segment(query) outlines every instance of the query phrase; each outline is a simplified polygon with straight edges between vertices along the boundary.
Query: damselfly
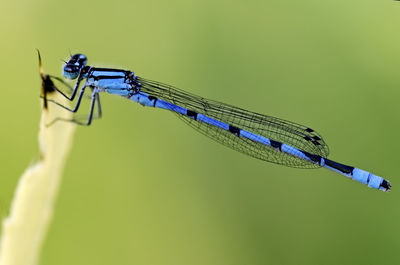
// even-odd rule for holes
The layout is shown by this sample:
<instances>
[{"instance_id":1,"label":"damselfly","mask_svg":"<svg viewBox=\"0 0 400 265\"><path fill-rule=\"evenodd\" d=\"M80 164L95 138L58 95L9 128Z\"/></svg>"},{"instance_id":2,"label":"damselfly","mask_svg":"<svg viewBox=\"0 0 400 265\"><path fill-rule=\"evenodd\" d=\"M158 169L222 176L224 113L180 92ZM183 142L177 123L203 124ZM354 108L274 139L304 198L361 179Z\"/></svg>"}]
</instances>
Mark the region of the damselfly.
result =
<instances>
[{"instance_id":1,"label":"damselfly","mask_svg":"<svg viewBox=\"0 0 400 265\"><path fill-rule=\"evenodd\" d=\"M209 100L169 85L137 76L131 71L118 69L100 68L87 65L87 57L82 54L74 54L66 63L63 70L63 76L68 79L77 79L70 96L55 86L56 90L69 100L72 101L77 97L76 105L72 108L53 102L71 112L77 112L79 108L86 89L89 88L91 92L91 101L89 114L85 122L75 119L70 121L83 125L90 125L93 118L101 117L101 110L99 92L105 92L124 97L139 103L144 106L165 109L173 112L182 120L200 132L222 144L248 155L262 160L297 168L313 168L324 167L364 184L370 187L384 191L389 191L391 187L390 182L369 172L354 167L341 164L327 159L329 148L318 132L308 127L292 122L281 119L252 112L213 100ZM51 75L51 78L68 85L63 79ZM93 116L96 104L97 116ZM84 83L79 92L80 84L84 79Z\"/></svg>"}]
</instances>

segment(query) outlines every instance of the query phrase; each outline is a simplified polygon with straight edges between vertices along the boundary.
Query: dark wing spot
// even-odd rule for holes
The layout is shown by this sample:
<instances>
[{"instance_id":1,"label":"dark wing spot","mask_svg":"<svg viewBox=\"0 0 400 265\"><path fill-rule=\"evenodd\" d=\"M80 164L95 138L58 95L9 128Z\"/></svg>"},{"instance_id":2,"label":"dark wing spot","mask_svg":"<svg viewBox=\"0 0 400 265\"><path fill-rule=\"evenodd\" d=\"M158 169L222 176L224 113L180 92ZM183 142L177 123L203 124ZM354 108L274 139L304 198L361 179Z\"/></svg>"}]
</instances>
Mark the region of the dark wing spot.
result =
<instances>
[{"instance_id":1,"label":"dark wing spot","mask_svg":"<svg viewBox=\"0 0 400 265\"><path fill-rule=\"evenodd\" d=\"M311 140L313 139L308 136L304 136L303 138L308 141L313 141Z\"/></svg>"},{"instance_id":2,"label":"dark wing spot","mask_svg":"<svg viewBox=\"0 0 400 265\"><path fill-rule=\"evenodd\" d=\"M317 141L312 141L313 144L317 146L322 145Z\"/></svg>"}]
</instances>

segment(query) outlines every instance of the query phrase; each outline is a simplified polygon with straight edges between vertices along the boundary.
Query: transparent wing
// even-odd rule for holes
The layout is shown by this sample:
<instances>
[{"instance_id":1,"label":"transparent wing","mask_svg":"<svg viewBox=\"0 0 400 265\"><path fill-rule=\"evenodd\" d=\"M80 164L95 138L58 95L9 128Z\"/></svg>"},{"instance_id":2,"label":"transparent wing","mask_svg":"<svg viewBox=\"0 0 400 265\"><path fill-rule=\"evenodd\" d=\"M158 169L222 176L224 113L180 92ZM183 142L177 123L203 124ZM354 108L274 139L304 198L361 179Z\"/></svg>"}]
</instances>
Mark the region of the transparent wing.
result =
<instances>
[{"instance_id":1,"label":"transparent wing","mask_svg":"<svg viewBox=\"0 0 400 265\"><path fill-rule=\"evenodd\" d=\"M329 153L329 148L318 132L308 127L295 123L281 119L256 113L216 101L203 98L166 84L138 77L138 81L142 86L140 90L145 93L212 118L265 137L294 147L300 150L323 157L327 157ZM287 166L299 168L317 168L317 165L295 157L243 137L238 137L224 130L192 119L184 115L177 114L181 119L191 126L207 136L233 149L259 159Z\"/></svg>"}]
</instances>

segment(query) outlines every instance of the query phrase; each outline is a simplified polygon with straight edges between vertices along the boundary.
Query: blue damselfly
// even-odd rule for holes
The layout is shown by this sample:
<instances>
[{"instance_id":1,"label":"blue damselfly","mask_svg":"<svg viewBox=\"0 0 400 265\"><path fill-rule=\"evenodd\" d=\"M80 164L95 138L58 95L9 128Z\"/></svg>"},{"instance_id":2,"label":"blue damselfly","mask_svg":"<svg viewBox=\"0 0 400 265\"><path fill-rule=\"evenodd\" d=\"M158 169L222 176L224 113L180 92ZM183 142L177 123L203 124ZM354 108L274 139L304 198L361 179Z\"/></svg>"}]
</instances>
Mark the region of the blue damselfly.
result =
<instances>
[{"instance_id":1,"label":"blue damselfly","mask_svg":"<svg viewBox=\"0 0 400 265\"><path fill-rule=\"evenodd\" d=\"M86 89L91 89L91 101L89 114L85 122L75 119L70 121L82 125L90 125L93 119L101 116L101 110L99 92L105 92L124 97L139 103L144 106L165 109L173 112L182 120L200 132L222 144L248 155L259 159L295 168L313 168L324 167L364 184L372 188L384 191L389 191L391 187L390 183L386 180L369 172L350 166L338 163L328 159L329 148L318 132L306 126L278 118L259 114L213 100L209 100L166 84L136 76L132 71L126 70L94 67L87 65L87 57L82 54L74 54L66 63L63 70L63 76L68 79L78 79L69 95L56 86L52 87L72 102L77 97L75 106L70 108L53 101L48 100L72 112L77 112L79 108ZM53 79L69 86L61 77L49 76ZM94 114L96 104L97 114ZM84 84L79 88L83 80Z\"/></svg>"}]
</instances>

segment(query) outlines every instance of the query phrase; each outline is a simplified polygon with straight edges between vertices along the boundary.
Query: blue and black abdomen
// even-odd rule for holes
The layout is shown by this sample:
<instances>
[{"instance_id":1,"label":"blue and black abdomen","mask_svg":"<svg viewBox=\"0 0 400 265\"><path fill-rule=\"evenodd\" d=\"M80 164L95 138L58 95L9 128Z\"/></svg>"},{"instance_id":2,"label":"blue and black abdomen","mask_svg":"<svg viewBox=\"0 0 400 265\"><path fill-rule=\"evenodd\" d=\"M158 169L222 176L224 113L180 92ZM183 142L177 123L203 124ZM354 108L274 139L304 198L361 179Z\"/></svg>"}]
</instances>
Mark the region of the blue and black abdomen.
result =
<instances>
[{"instance_id":1,"label":"blue and black abdomen","mask_svg":"<svg viewBox=\"0 0 400 265\"><path fill-rule=\"evenodd\" d=\"M390 183L382 178L371 173L357 168L341 164L327 159L329 151L328 147L319 134L310 128L287 121L251 112L225 104L205 99L153 81L138 79L141 81L140 92L129 98L143 105L166 109L174 112L185 122L207 136L233 149L253 157L263 160L292 167L303 168L311 168L324 167L364 184L372 188L386 191L390 191Z\"/></svg>"}]
</instances>

